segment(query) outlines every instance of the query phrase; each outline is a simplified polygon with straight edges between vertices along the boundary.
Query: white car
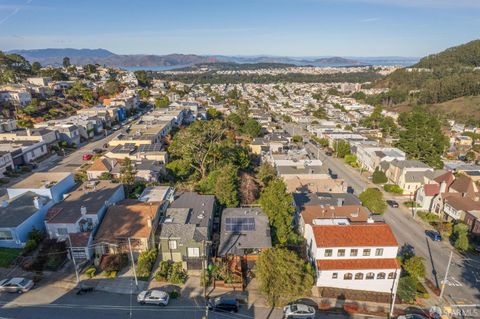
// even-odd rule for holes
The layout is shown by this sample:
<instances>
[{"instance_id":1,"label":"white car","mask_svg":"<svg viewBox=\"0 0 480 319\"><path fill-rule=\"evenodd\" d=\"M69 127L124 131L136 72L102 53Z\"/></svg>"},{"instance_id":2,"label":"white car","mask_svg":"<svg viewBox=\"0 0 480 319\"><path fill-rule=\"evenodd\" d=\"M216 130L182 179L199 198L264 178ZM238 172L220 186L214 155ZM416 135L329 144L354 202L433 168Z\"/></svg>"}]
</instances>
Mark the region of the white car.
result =
<instances>
[{"instance_id":1,"label":"white car","mask_svg":"<svg viewBox=\"0 0 480 319\"><path fill-rule=\"evenodd\" d=\"M146 291L141 291L137 297L137 301L141 304L152 304L161 306L165 306L168 305L169 299L169 295L167 292L156 290L150 290Z\"/></svg>"},{"instance_id":2,"label":"white car","mask_svg":"<svg viewBox=\"0 0 480 319\"><path fill-rule=\"evenodd\" d=\"M29 291L34 285L33 281L29 279L18 277L14 278L6 279L0 281L0 292L6 292L23 293Z\"/></svg>"},{"instance_id":3,"label":"white car","mask_svg":"<svg viewBox=\"0 0 480 319\"><path fill-rule=\"evenodd\" d=\"M314 308L310 306L302 304L292 304L283 308L284 318L295 319L314 319L315 315L316 312Z\"/></svg>"}]
</instances>

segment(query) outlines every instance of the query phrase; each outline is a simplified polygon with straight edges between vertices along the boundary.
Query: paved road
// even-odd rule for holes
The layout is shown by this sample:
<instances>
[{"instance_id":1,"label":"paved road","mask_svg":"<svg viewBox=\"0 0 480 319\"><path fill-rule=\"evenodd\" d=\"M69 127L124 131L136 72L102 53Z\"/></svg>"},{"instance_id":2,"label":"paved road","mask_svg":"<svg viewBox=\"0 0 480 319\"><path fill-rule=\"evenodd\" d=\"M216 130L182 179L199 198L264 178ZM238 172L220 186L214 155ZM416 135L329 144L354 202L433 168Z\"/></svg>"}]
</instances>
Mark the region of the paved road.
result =
<instances>
[{"instance_id":1,"label":"paved road","mask_svg":"<svg viewBox=\"0 0 480 319\"><path fill-rule=\"evenodd\" d=\"M201 319L205 313L203 300L185 297L171 301L167 307L162 307L146 305L142 306L136 303L135 296L112 294L100 292L94 292L79 296L74 293L58 288L48 287L42 287L20 296L13 294L0 295L0 319L8 319L83 319L87 318L116 319L129 318L148 319L152 318L175 319ZM209 319L240 319L263 318L278 319L282 318L281 309L273 309L243 305L238 313L223 313L209 312ZM333 314L318 314L316 318L342 319L347 317L343 315ZM366 318L362 315L355 318Z\"/></svg>"},{"instance_id":2,"label":"paved road","mask_svg":"<svg viewBox=\"0 0 480 319\"><path fill-rule=\"evenodd\" d=\"M413 248L416 255L424 257L426 261L427 277L440 286L443 281L452 247L447 242L432 242L425 234L425 230L420 222L416 221L412 216L412 212L400 205L399 209L388 207L384 215L385 220L390 226L395 235L400 246L409 245ZM445 299L451 304L468 305L480 305L480 259L478 255L472 255L464 256L454 253L444 294ZM306 147L313 156L321 158L325 170L329 169L340 178L344 179L357 195L367 188L376 186L354 169L338 159L326 156L324 152L308 141ZM294 133L308 138L308 133L297 126ZM292 134L292 123L285 127ZM386 199L399 199L387 195Z\"/></svg>"}]
</instances>

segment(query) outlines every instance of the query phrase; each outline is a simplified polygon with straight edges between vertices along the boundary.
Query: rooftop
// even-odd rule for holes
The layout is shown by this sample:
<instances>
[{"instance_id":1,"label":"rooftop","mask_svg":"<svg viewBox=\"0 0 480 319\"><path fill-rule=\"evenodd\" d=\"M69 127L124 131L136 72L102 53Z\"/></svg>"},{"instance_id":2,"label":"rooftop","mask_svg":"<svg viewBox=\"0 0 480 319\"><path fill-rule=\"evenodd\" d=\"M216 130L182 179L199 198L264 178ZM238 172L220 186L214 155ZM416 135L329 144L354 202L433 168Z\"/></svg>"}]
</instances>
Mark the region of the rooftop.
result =
<instances>
[{"instance_id":1,"label":"rooftop","mask_svg":"<svg viewBox=\"0 0 480 319\"><path fill-rule=\"evenodd\" d=\"M400 266L396 258L386 259L388 258L371 258L367 259L342 259L326 260L324 259L316 261L318 270L357 270L380 269L399 269Z\"/></svg>"},{"instance_id":2,"label":"rooftop","mask_svg":"<svg viewBox=\"0 0 480 319\"><path fill-rule=\"evenodd\" d=\"M49 202L49 198L42 196L38 196L36 193L29 191L11 199L9 202L7 200L0 208L0 228L17 227L29 218L35 214L39 210L34 206L34 201L37 197L41 204L45 204Z\"/></svg>"},{"instance_id":3,"label":"rooftop","mask_svg":"<svg viewBox=\"0 0 480 319\"><path fill-rule=\"evenodd\" d=\"M71 175L71 173L67 172L37 172L27 177L21 181L10 187L10 188L15 189L36 189L49 188Z\"/></svg>"},{"instance_id":4,"label":"rooftop","mask_svg":"<svg viewBox=\"0 0 480 319\"><path fill-rule=\"evenodd\" d=\"M372 224L359 224L335 226L313 226L314 236L318 247L385 247L389 246L393 247L397 247L398 243L391 229L387 224L381 223L376 223Z\"/></svg>"}]
</instances>

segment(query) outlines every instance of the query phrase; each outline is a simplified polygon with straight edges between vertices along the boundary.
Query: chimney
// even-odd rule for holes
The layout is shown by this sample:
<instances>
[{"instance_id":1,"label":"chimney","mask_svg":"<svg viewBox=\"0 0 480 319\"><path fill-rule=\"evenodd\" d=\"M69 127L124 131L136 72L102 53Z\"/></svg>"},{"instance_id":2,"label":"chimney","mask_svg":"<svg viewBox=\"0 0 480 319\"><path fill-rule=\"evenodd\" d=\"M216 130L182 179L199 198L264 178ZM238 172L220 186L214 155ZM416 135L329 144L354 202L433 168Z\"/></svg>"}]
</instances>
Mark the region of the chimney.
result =
<instances>
[{"instance_id":1,"label":"chimney","mask_svg":"<svg viewBox=\"0 0 480 319\"><path fill-rule=\"evenodd\" d=\"M374 221L372 217L368 217L367 222L367 223L371 224L375 222Z\"/></svg>"},{"instance_id":2,"label":"chimney","mask_svg":"<svg viewBox=\"0 0 480 319\"><path fill-rule=\"evenodd\" d=\"M152 220L149 216L147 219L147 224L148 228L152 228Z\"/></svg>"},{"instance_id":3,"label":"chimney","mask_svg":"<svg viewBox=\"0 0 480 319\"><path fill-rule=\"evenodd\" d=\"M361 209L358 208L350 214L352 215L350 216L354 217L358 217L359 215L359 210Z\"/></svg>"},{"instance_id":4,"label":"chimney","mask_svg":"<svg viewBox=\"0 0 480 319\"><path fill-rule=\"evenodd\" d=\"M42 208L43 204L38 196L35 196L33 200L33 204L36 209L38 210Z\"/></svg>"},{"instance_id":5,"label":"chimney","mask_svg":"<svg viewBox=\"0 0 480 319\"><path fill-rule=\"evenodd\" d=\"M80 211L81 211L81 215L83 216L87 214L87 208L85 206L81 206Z\"/></svg>"}]
</instances>

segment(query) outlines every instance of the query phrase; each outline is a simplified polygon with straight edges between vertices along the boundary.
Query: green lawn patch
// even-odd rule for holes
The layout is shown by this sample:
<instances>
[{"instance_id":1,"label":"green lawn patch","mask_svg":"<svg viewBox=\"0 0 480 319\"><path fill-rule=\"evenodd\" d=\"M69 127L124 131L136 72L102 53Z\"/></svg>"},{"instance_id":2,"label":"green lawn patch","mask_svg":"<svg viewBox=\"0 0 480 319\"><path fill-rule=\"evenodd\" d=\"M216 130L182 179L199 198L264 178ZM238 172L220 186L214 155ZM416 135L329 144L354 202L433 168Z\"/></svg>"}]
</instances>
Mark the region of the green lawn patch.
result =
<instances>
[{"instance_id":1,"label":"green lawn patch","mask_svg":"<svg viewBox=\"0 0 480 319\"><path fill-rule=\"evenodd\" d=\"M0 248L0 267L6 268L10 266L13 261L20 255L22 251L21 249L7 248Z\"/></svg>"}]
</instances>

